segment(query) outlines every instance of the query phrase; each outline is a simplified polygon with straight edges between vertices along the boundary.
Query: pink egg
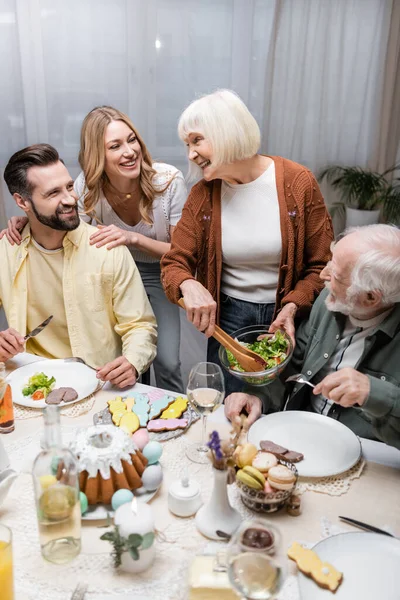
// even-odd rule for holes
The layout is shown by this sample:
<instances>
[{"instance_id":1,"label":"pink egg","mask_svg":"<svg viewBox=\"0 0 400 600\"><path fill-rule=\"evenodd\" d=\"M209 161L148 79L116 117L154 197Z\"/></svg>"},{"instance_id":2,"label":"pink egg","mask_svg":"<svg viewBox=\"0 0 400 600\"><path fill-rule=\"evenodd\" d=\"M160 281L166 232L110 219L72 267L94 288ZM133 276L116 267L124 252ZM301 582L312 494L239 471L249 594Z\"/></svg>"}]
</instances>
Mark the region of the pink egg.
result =
<instances>
[{"instance_id":1,"label":"pink egg","mask_svg":"<svg viewBox=\"0 0 400 600\"><path fill-rule=\"evenodd\" d=\"M138 430L132 435L132 439L141 451L142 451L149 441L149 435L147 429L143 428L142 428Z\"/></svg>"}]
</instances>

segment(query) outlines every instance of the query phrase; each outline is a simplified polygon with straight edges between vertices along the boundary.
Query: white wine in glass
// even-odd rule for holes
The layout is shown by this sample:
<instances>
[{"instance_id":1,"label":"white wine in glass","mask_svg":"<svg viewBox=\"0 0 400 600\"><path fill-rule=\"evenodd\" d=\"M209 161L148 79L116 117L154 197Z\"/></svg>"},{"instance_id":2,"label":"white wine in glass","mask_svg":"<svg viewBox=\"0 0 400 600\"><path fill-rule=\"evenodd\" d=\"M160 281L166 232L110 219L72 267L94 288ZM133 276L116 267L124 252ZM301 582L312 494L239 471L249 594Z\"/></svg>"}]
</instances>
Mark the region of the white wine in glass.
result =
<instances>
[{"instance_id":1,"label":"white wine in glass","mask_svg":"<svg viewBox=\"0 0 400 600\"><path fill-rule=\"evenodd\" d=\"M282 588L285 577L284 570L277 560L271 558L271 554L276 552L280 538L279 531L265 520L253 519L242 523L229 544L227 551L227 569L230 582L234 589L246 600L274 600Z\"/></svg>"},{"instance_id":2,"label":"white wine in glass","mask_svg":"<svg viewBox=\"0 0 400 600\"><path fill-rule=\"evenodd\" d=\"M244 552L232 558L228 567L228 575L231 583L241 596L247 600L273 600L281 589L283 576L281 568L266 554L251 552Z\"/></svg>"},{"instance_id":3,"label":"white wine in glass","mask_svg":"<svg viewBox=\"0 0 400 600\"><path fill-rule=\"evenodd\" d=\"M201 463L208 463L207 453L209 449L206 444L206 434L207 416L216 410L221 404L225 395L225 389L223 373L219 365L213 363L203 362L194 366L191 370L189 377L187 388L187 394L189 402L193 409L202 416L202 439L201 443L191 444L186 451L187 457L194 462Z\"/></svg>"}]
</instances>

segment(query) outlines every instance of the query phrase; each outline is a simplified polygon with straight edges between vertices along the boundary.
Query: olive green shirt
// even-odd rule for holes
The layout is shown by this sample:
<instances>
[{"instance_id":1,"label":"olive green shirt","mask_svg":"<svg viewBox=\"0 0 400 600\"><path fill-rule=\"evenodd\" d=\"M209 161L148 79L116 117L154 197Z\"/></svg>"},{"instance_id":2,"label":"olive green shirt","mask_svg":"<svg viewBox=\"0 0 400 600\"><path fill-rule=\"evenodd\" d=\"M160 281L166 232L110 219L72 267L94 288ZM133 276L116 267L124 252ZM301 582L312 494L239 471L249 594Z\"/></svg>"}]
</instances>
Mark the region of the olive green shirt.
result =
<instances>
[{"instance_id":1,"label":"olive green shirt","mask_svg":"<svg viewBox=\"0 0 400 600\"><path fill-rule=\"evenodd\" d=\"M370 381L370 393L362 407L345 408L333 403L328 415L342 422L360 436L371 439L377 439L400 449L400 303L397 303L385 319L375 327L365 339L364 350L356 366L356 370L367 375ZM290 373L286 370L284 374L285 379L292 372L301 373L311 382L315 376L325 365L334 353L345 325L346 317L340 313L329 311L324 304L328 291L324 290L315 302L308 320L301 323L296 333L296 346L290 366ZM284 409L291 410L307 409L310 405L310 387L304 384L296 383Z\"/></svg>"}]
</instances>

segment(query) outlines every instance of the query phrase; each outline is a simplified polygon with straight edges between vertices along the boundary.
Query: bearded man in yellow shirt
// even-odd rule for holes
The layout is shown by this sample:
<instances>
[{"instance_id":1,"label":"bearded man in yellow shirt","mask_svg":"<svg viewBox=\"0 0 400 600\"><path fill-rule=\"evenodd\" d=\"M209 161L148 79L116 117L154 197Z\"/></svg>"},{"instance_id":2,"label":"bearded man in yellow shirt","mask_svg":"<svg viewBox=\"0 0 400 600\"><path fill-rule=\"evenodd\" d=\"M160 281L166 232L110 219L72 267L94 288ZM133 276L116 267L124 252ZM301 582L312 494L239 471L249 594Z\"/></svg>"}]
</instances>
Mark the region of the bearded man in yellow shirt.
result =
<instances>
[{"instance_id":1,"label":"bearded man in yellow shirt","mask_svg":"<svg viewBox=\"0 0 400 600\"><path fill-rule=\"evenodd\" d=\"M127 248L123 245L110 250L89 245L89 237L96 229L80 220L71 176L54 148L46 144L37 144L17 152L10 158L4 173L6 183L17 204L26 214L28 222L22 232L22 243L14 246L4 236L0 241L0 302L4 307L10 329L0 332L0 362L24 351L24 336L50 315L54 315L52 322L36 337L28 339L26 351L48 358L80 357L88 364L97 369L97 377L122 388L135 383L138 376L149 366L156 354L156 322L137 268Z\"/></svg>"}]
</instances>

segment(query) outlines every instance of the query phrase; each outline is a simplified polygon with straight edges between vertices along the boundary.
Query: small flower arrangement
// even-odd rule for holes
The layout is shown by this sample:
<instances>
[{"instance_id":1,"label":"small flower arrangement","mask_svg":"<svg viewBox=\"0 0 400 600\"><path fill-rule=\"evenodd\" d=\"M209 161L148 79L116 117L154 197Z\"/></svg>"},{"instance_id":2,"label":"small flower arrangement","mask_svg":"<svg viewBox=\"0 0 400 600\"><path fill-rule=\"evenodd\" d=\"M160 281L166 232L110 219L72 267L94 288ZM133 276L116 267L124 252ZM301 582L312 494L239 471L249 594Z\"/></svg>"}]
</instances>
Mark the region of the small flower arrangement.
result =
<instances>
[{"instance_id":1,"label":"small flower arrangement","mask_svg":"<svg viewBox=\"0 0 400 600\"><path fill-rule=\"evenodd\" d=\"M105 533L99 538L102 540L108 541L113 544L113 548L112 555L115 567L119 567L121 564L121 557L124 552L128 552L134 561L139 560L140 557L139 550L145 550L151 547L154 542L155 536L153 532L150 532L143 535L135 534L131 534L126 538L120 535L119 527L115 525L114 530Z\"/></svg>"},{"instance_id":2,"label":"small flower arrangement","mask_svg":"<svg viewBox=\"0 0 400 600\"><path fill-rule=\"evenodd\" d=\"M232 424L233 426L232 436L226 440L221 440L218 432L214 430L210 435L210 439L207 445L210 449L210 457L214 468L221 470L229 470L228 479L228 483L233 483L235 480L235 465L236 467L235 453L236 449L240 442L240 440L247 432L248 428L246 423L247 419L238 417Z\"/></svg>"}]
</instances>

